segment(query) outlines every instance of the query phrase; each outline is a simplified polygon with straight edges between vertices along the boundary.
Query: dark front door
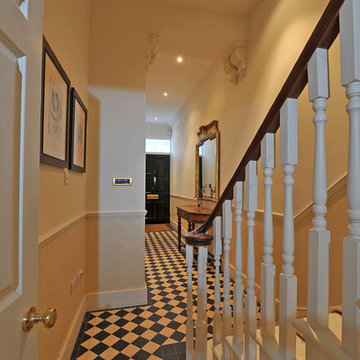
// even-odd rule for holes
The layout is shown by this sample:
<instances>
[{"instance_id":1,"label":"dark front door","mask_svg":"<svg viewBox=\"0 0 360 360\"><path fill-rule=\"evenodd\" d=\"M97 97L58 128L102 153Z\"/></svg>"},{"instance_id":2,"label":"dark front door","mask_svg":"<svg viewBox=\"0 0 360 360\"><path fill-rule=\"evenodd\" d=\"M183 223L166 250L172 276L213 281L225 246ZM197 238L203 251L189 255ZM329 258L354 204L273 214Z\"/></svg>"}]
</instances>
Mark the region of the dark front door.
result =
<instances>
[{"instance_id":1,"label":"dark front door","mask_svg":"<svg viewBox=\"0 0 360 360\"><path fill-rule=\"evenodd\" d=\"M146 223L150 224L159 223L169 223L170 211L170 186L169 182L170 178L170 155L146 155L146 208L147 212L146 219Z\"/></svg>"}]
</instances>

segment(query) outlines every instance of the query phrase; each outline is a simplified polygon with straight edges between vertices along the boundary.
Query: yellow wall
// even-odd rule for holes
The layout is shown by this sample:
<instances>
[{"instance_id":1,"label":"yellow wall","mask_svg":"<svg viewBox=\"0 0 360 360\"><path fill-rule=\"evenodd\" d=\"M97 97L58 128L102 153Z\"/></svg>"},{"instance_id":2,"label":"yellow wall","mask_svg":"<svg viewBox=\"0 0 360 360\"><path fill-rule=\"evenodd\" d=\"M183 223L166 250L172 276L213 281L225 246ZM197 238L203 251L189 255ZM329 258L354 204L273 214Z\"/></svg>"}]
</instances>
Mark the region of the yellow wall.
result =
<instances>
[{"instance_id":1,"label":"yellow wall","mask_svg":"<svg viewBox=\"0 0 360 360\"><path fill-rule=\"evenodd\" d=\"M90 9L88 0L80 0L75 2L70 0L59 1L55 0L46 0L44 10L44 34L70 79L73 87L75 87L86 106L88 98L89 44L89 15ZM50 166L41 164L40 169L39 198L39 235L41 236L73 218L84 214L86 209L86 175L70 171L69 185L64 185L64 170Z\"/></svg>"},{"instance_id":2,"label":"yellow wall","mask_svg":"<svg viewBox=\"0 0 360 360\"><path fill-rule=\"evenodd\" d=\"M238 85L231 84L221 62L216 65L198 92L187 102L178 115L173 128L172 180L171 193L190 197L194 196L194 149L197 138L196 133L200 125L206 124L215 119L219 120L221 151L221 176L220 187L222 191L232 175L278 93L327 4L327 0L317 0L310 3L299 1L290 2L282 0L259 2L249 20L248 67L245 77ZM331 78L331 93L333 97L329 101L328 112L331 116L327 126L327 148L330 164L338 164L329 168L329 185L344 174L346 167L346 151L346 143L347 127L346 114L335 109L345 109L344 91L339 84L339 61L338 41L330 52ZM311 200L311 177L307 176L312 170L312 161L303 161L310 158L313 151L313 132L311 104L307 101L307 87L299 99L299 139L305 138L309 141L299 141L299 163L296 167L296 181L295 213L301 211ZM275 186L274 212L282 212L282 186ZM276 184L281 184L282 176L281 166L277 166L274 177ZM187 181L182 181L181 173L188 174ZM279 146L277 146L277 159L279 159ZM334 152L334 144L338 150ZM307 195L303 196L305 188Z\"/></svg>"},{"instance_id":3,"label":"yellow wall","mask_svg":"<svg viewBox=\"0 0 360 360\"><path fill-rule=\"evenodd\" d=\"M91 34L90 83L95 86L102 86L126 89L139 89L143 90L145 85L145 57L147 48L146 25L146 12L143 6L146 3L142 0L135 1L125 0L120 2L115 0L107 0L106 2L98 0L91 0Z\"/></svg>"},{"instance_id":4,"label":"yellow wall","mask_svg":"<svg viewBox=\"0 0 360 360\"><path fill-rule=\"evenodd\" d=\"M201 89L189 99L178 115L172 130L173 151L171 161L171 194L178 195L190 198L194 196L194 181L195 177L194 150L199 126L206 124L215 119L219 120L220 138L220 191L224 189L264 118L326 6L329 1L317 0L312 2L279 0L260 1L249 19L248 66L245 77L237 86L230 83L221 63L217 64L202 85ZM338 38L330 51L329 59L331 76L330 84L332 97L329 101L328 112L329 118L326 131L328 162L328 186L332 185L345 174L347 161L347 135L348 127L344 91L340 85L339 43ZM312 202L312 186L314 133L312 121L313 114L306 87L299 99L298 126L299 136L299 163L295 168L294 205L294 214L299 214ZM330 218L335 211L339 210L331 250L331 304L340 303L341 273L338 267L341 238L346 230L346 212L341 208L343 199L338 203L332 204ZM306 306L307 248L307 231L311 226L311 214L296 225L295 273L299 276L299 306ZM279 137L277 133L276 138L276 167L274 175L273 202L273 210L282 215L284 198L282 180L283 176L279 156ZM282 263L281 254L282 232L281 234L281 216L275 227L274 245L275 249L275 263L280 272ZM260 264L262 255L262 222L259 217L255 234L256 238L257 282L259 283ZM258 208L263 209L263 181L262 170L259 165L259 193ZM172 221L177 221L174 212L174 197L172 197ZM244 227L247 222L244 216ZM186 178L180 175L186 173Z\"/></svg>"},{"instance_id":5,"label":"yellow wall","mask_svg":"<svg viewBox=\"0 0 360 360\"><path fill-rule=\"evenodd\" d=\"M44 241L39 248L39 311L43 312L50 306L55 306L58 311L58 320L54 328L50 332L39 326L39 358L45 360L57 359L59 353L63 351L68 340L69 332L86 292L86 273L78 288L71 295L70 290L70 284L78 272L85 269L86 211L86 175L69 171L69 185L64 185L64 170L59 168L41 164L40 169L39 192L39 241ZM88 0L79 0L75 1L67 0L45 0L44 13L44 35L55 53L64 69L86 106L88 101L89 41L90 5ZM65 226L79 218L79 221L63 231ZM50 237L59 230L57 235Z\"/></svg>"},{"instance_id":6,"label":"yellow wall","mask_svg":"<svg viewBox=\"0 0 360 360\"><path fill-rule=\"evenodd\" d=\"M58 359L58 355L66 345L72 323L75 319L86 292L86 283L85 278L71 295L70 290L70 284L79 270L85 271L85 231L86 221L82 219L68 230L59 235L57 238L39 249L39 311L44 312L50 306L55 306L58 312L58 318L55 326L50 331L41 326L39 328L39 359L46 360Z\"/></svg>"},{"instance_id":7,"label":"yellow wall","mask_svg":"<svg viewBox=\"0 0 360 360\"><path fill-rule=\"evenodd\" d=\"M59 319L53 332L40 331L40 358L46 360L56 359L59 355L68 357L85 310L95 307L120 307L123 300L129 305L147 302L144 268L144 179L145 99L145 57L147 49L147 32L142 17L137 16L140 2L83 0L77 1L45 0L44 34L88 109L87 169L85 174L70 172L70 185L64 185L64 170L45 165L40 165L39 203L39 310L43 311L49 306L55 306L59 312ZM112 177L127 177L133 177L133 187L112 187ZM70 283L81 269L85 272L84 278L74 293L70 294Z\"/></svg>"}]
</instances>

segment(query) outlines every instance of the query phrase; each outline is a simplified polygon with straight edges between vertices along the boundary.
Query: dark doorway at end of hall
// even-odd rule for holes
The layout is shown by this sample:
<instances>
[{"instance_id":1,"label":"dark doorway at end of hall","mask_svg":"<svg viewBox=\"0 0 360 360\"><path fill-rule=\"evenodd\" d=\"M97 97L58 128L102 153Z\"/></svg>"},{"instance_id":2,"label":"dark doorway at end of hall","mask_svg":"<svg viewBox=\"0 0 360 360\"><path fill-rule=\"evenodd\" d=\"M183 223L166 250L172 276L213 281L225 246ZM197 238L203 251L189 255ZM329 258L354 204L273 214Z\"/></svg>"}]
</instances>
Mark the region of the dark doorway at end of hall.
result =
<instances>
[{"instance_id":1,"label":"dark doorway at end of hall","mask_svg":"<svg viewBox=\"0 0 360 360\"><path fill-rule=\"evenodd\" d=\"M146 189L145 200L147 213L145 219L147 224L168 224L170 221L170 155L154 154L146 154Z\"/></svg>"}]
</instances>

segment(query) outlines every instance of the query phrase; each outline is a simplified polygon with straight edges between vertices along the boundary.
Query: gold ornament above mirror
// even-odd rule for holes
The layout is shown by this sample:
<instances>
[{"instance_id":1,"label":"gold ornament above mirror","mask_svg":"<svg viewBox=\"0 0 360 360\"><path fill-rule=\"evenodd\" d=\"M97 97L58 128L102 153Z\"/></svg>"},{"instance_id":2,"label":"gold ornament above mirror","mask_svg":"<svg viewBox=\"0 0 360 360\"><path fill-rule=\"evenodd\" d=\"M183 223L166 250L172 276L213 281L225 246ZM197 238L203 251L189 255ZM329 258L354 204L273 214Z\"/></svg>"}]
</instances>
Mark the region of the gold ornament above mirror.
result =
<instances>
[{"instance_id":1,"label":"gold ornament above mirror","mask_svg":"<svg viewBox=\"0 0 360 360\"><path fill-rule=\"evenodd\" d=\"M195 195L199 200L203 199L217 201L219 196L220 146L220 133L218 127L218 121L215 120L207 125L201 126L198 133L198 143L196 144L195 155Z\"/></svg>"}]
</instances>

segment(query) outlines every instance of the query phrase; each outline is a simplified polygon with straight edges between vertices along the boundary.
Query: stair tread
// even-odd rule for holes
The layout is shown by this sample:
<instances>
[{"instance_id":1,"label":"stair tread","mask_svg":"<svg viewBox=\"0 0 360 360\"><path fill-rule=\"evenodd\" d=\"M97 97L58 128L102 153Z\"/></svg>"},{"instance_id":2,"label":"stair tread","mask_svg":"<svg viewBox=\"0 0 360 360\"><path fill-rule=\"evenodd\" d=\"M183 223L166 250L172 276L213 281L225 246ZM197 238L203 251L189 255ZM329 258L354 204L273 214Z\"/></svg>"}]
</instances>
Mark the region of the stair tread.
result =
<instances>
[{"instance_id":1,"label":"stair tread","mask_svg":"<svg viewBox=\"0 0 360 360\"><path fill-rule=\"evenodd\" d=\"M221 343L217 345L213 348L213 353L214 359L219 360L221 360L222 356L222 343Z\"/></svg>"},{"instance_id":2,"label":"stair tread","mask_svg":"<svg viewBox=\"0 0 360 360\"><path fill-rule=\"evenodd\" d=\"M337 338L341 341L342 333L342 317L340 314L336 313L332 313L330 314L329 315L329 326L330 330L334 333Z\"/></svg>"},{"instance_id":3,"label":"stair tread","mask_svg":"<svg viewBox=\"0 0 360 360\"><path fill-rule=\"evenodd\" d=\"M325 328L315 329L311 327L305 319L299 319L292 321L297 330L301 332L306 339L306 341L315 343L319 344L323 344L322 349L326 352L329 359L336 359L349 360L353 358L343 351L341 347L342 318L340 314L334 313L329 315L329 328Z\"/></svg>"},{"instance_id":4,"label":"stair tread","mask_svg":"<svg viewBox=\"0 0 360 360\"><path fill-rule=\"evenodd\" d=\"M253 337L256 336L256 340L258 344L260 343L265 346L265 350L267 350L267 355L272 359L278 358L278 352L275 348L279 341L279 326L275 326L275 340L267 339L261 336L261 332L258 328L256 332ZM337 313L330 313L329 316L329 328L334 334L339 341L341 340L342 322L342 316ZM306 350L305 343L301 337L297 336L296 347L296 356L297 360L305 360L306 356ZM222 344L220 343L214 347L212 353L215 359L221 360L222 354ZM233 343L232 345L233 337L229 335L225 340L227 344L233 348ZM306 318L298 320L305 322ZM257 355L257 360L259 357Z\"/></svg>"}]
</instances>

